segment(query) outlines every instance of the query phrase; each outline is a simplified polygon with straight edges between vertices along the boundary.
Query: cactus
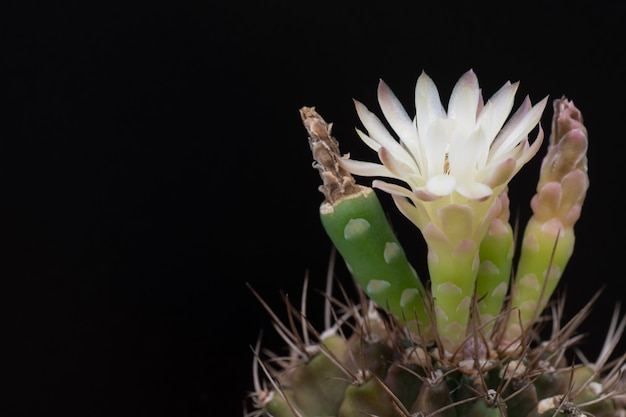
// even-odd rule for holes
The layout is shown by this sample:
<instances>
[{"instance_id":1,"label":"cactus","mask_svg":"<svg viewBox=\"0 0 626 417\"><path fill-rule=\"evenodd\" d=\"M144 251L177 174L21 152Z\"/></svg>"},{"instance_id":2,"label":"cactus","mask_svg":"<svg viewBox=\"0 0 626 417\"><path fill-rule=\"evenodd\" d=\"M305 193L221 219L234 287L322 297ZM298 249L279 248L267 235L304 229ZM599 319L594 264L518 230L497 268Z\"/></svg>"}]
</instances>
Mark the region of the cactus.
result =
<instances>
[{"instance_id":1,"label":"cactus","mask_svg":"<svg viewBox=\"0 0 626 417\"><path fill-rule=\"evenodd\" d=\"M253 348L253 390L243 410L248 417L379 417L578 416L614 417L626 415L626 390L621 377L626 354L614 358L614 351L626 325L617 306L611 318L603 347L594 361L575 349L582 337L576 330L589 313L599 292L569 322L563 323L564 298L549 302L573 252L575 240L574 226L579 217L589 184L587 164L588 135L579 109L565 97L554 100L550 140L541 167L536 193L531 201L532 215L524 229L518 258L514 257L517 239L509 220L508 183L541 148L543 136L540 120L548 98L532 106L528 96L509 118L518 84L507 83L484 103L475 73L470 70L455 85L446 111L441 103L435 84L423 71L418 79L415 94L416 115L412 119L384 81L379 83L378 100L392 134L378 117L357 100L354 105L367 133L356 129L363 142L376 151L382 164L355 160L341 153L331 127L312 106L299 109L325 198L320 206L320 222L357 286L354 300L342 286L343 298L333 297L334 251L325 291L325 328L318 331L306 317L306 280L300 309L286 301L287 319L283 321L255 290L250 289L274 319L274 327L289 347L287 356L261 351L261 341ZM428 279L419 278L383 209L376 190L390 194L400 212L418 228L427 245ZM355 177L376 177L370 186L358 184ZM531 142L528 135L535 129L538 136Z\"/></svg>"}]
</instances>

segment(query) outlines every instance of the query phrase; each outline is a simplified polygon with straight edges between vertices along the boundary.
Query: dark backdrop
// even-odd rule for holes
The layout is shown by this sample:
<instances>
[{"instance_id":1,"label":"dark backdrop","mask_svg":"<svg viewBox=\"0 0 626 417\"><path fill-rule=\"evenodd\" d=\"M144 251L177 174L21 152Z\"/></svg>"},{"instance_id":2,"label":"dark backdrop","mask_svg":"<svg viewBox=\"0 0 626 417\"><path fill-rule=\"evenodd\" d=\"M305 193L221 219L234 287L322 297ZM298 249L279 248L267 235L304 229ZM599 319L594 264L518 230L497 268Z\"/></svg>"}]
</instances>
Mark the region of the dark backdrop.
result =
<instances>
[{"instance_id":1,"label":"dark backdrop","mask_svg":"<svg viewBox=\"0 0 626 417\"><path fill-rule=\"evenodd\" d=\"M323 288L331 246L318 221L317 209L322 197L297 109L313 105L332 123L344 151L371 158L352 130L358 123L351 98L356 98L374 108L377 80L382 77L408 105L418 74L424 69L439 86L444 102L459 75L473 67L487 97L508 80L521 82L518 99L569 96L584 113L590 135L589 161L591 185L577 230L578 242L560 289L568 289L567 315L571 315L605 284L607 288L583 331L591 334L582 347L593 356L615 304L622 299L623 221L621 215L624 72L624 6L618 2L526 2L490 7L480 1L405 2L186 1L137 3L44 2L40 5L15 1L2 3L0 33L2 244L3 354L2 379L10 385L0 409L7 416L61 415L72 416L241 416L243 398L251 388L252 346L263 329L266 346L279 349L268 316L246 286L246 281L281 312L281 289L297 302L305 274L310 274L312 288ZM528 165L511 187L512 211L526 219L540 156ZM422 240L412 227L396 215L393 221L418 268L423 264ZM542 124L548 130L552 110L548 107Z\"/></svg>"}]
</instances>

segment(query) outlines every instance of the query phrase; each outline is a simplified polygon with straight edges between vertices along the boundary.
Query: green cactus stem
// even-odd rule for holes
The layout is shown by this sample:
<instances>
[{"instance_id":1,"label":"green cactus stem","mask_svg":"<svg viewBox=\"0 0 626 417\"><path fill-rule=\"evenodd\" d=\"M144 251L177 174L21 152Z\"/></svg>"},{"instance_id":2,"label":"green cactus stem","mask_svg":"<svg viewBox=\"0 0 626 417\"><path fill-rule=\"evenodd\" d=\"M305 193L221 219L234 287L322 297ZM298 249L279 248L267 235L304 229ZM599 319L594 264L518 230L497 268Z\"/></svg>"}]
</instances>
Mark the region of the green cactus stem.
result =
<instances>
[{"instance_id":1,"label":"green cactus stem","mask_svg":"<svg viewBox=\"0 0 626 417\"><path fill-rule=\"evenodd\" d=\"M428 338L431 331L431 322L426 310L426 291L416 272L409 262L403 248L393 232L380 203L373 189L355 184L353 177L340 167L338 144L331 134L331 125L327 124L313 108L304 107L300 111L303 122L309 134L309 143L316 162L314 166L319 170L323 183L320 188L326 199L320 206L320 214L322 225L336 248L343 258L349 271L371 299L394 315L401 323L414 322L416 333Z\"/></svg>"}]
</instances>

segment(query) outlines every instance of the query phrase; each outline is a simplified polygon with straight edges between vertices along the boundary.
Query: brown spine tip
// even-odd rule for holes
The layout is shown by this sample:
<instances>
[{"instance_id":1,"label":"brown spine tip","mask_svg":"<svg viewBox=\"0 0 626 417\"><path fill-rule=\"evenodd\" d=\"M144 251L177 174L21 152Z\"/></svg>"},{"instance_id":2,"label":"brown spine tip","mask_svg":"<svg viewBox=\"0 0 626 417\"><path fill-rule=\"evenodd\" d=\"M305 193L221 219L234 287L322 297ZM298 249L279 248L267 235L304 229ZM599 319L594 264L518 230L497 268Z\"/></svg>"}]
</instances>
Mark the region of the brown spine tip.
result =
<instances>
[{"instance_id":1,"label":"brown spine tip","mask_svg":"<svg viewBox=\"0 0 626 417\"><path fill-rule=\"evenodd\" d=\"M328 123L316 112L315 107L302 107L300 110L302 121L307 131L309 144L314 160L313 167L318 170L323 183L318 190L323 193L327 202L333 203L341 197L359 192L361 188L356 183L351 174L340 165L339 161L341 158L338 141L331 135L332 123Z\"/></svg>"}]
</instances>

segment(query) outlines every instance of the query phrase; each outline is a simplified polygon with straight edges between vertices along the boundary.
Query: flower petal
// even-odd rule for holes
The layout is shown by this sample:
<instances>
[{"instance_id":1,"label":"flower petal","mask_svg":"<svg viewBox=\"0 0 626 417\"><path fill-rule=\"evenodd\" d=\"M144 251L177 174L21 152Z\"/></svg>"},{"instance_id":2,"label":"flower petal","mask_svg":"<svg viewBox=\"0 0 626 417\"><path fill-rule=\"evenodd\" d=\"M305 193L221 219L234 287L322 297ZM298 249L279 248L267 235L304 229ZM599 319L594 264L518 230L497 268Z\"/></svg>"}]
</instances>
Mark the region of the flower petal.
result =
<instances>
[{"instance_id":1,"label":"flower petal","mask_svg":"<svg viewBox=\"0 0 626 417\"><path fill-rule=\"evenodd\" d=\"M408 178L411 174L417 170L415 164L408 165L402 162L404 161L398 159L390 152L385 147L381 147L378 152L379 158L383 165L400 178Z\"/></svg>"},{"instance_id":2,"label":"flower petal","mask_svg":"<svg viewBox=\"0 0 626 417\"><path fill-rule=\"evenodd\" d=\"M422 201L427 202L434 201L440 199L442 196L433 193L427 190L425 186L421 186L423 187L418 187L414 188L413 192L418 199Z\"/></svg>"},{"instance_id":3,"label":"flower petal","mask_svg":"<svg viewBox=\"0 0 626 417\"><path fill-rule=\"evenodd\" d=\"M426 190L433 194L440 196L450 195L455 189L457 182L455 176L442 174L429 178L426 184Z\"/></svg>"},{"instance_id":4,"label":"flower petal","mask_svg":"<svg viewBox=\"0 0 626 417\"><path fill-rule=\"evenodd\" d=\"M342 168L343 168L355 175L370 177L378 177L378 176L390 178L403 179L398 177L386 167L380 164L364 161L355 160L347 158L342 158L338 161Z\"/></svg>"},{"instance_id":5,"label":"flower petal","mask_svg":"<svg viewBox=\"0 0 626 417\"><path fill-rule=\"evenodd\" d=\"M477 77L473 71L469 70L462 76L456 84L451 94L448 109L448 117L456 120L463 124L466 129L473 129L476 121L478 104L479 104L479 87Z\"/></svg>"},{"instance_id":6,"label":"flower petal","mask_svg":"<svg viewBox=\"0 0 626 417\"><path fill-rule=\"evenodd\" d=\"M375 114L368 110L366 106L356 100L354 100L355 105L358 115L367 131L369 138L377 142L394 154L395 158L402 160L405 164L414 166L415 164L411 156L398 142L389 132L385 126Z\"/></svg>"},{"instance_id":7,"label":"flower petal","mask_svg":"<svg viewBox=\"0 0 626 417\"><path fill-rule=\"evenodd\" d=\"M506 158L496 166L486 172L487 176L484 178L477 178L484 184L488 186L493 189L498 188L507 184L516 172L517 167L516 158Z\"/></svg>"},{"instance_id":8,"label":"flower petal","mask_svg":"<svg viewBox=\"0 0 626 417\"><path fill-rule=\"evenodd\" d=\"M495 138L498 132L504 124L510 113L514 103L514 97L519 85L519 81L511 85L508 81L504 86L499 89L487 102L481 112L477 120L476 124L484 129L486 135L490 138Z\"/></svg>"},{"instance_id":9,"label":"flower petal","mask_svg":"<svg viewBox=\"0 0 626 417\"><path fill-rule=\"evenodd\" d=\"M459 136L462 135L463 130L461 125L456 120L443 118L434 120L421 138L424 143L424 148L426 151L426 165L424 171L427 177L443 174L445 170L446 155L450 147L450 140L458 141Z\"/></svg>"},{"instance_id":10,"label":"flower petal","mask_svg":"<svg viewBox=\"0 0 626 417\"><path fill-rule=\"evenodd\" d=\"M423 165L423 152L419 140L416 127L412 120L407 113L405 109L395 95L384 81L380 80L378 88L378 100L382 111L391 128L393 129L417 162L418 167Z\"/></svg>"},{"instance_id":11,"label":"flower petal","mask_svg":"<svg viewBox=\"0 0 626 417\"><path fill-rule=\"evenodd\" d=\"M531 145L527 137L524 138L519 145L510 149L506 152L498 155L497 159L492 157L491 154L485 169L487 170L491 169L494 163L498 164L501 161L508 158L512 158L516 160L517 167L515 173L533 157L534 157L541 147L544 137L544 132L540 124L539 126L537 136Z\"/></svg>"},{"instance_id":12,"label":"flower petal","mask_svg":"<svg viewBox=\"0 0 626 417\"><path fill-rule=\"evenodd\" d=\"M437 88L432 79L423 71L417 81L415 92L416 120L419 137L423 136L423 132L427 129L433 120L446 117L446 112L441 102Z\"/></svg>"},{"instance_id":13,"label":"flower petal","mask_svg":"<svg viewBox=\"0 0 626 417\"><path fill-rule=\"evenodd\" d=\"M467 132L462 129L457 129L456 133L450 135L450 146L448 154L450 173L460 179L470 180L476 177L477 172L484 164L483 159L486 159L489 149L490 143L481 130L474 131L468 138Z\"/></svg>"},{"instance_id":14,"label":"flower petal","mask_svg":"<svg viewBox=\"0 0 626 417\"><path fill-rule=\"evenodd\" d=\"M377 116L373 113L362 103L354 99L354 102L357 113L367 132L370 137L375 140L383 146L391 147L393 143L397 143L396 139L390 134L384 125Z\"/></svg>"},{"instance_id":15,"label":"flower petal","mask_svg":"<svg viewBox=\"0 0 626 417\"><path fill-rule=\"evenodd\" d=\"M357 128L355 129L357 134L364 143L369 147L375 151L378 152L382 145L378 142L370 137L359 129Z\"/></svg>"},{"instance_id":16,"label":"flower petal","mask_svg":"<svg viewBox=\"0 0 626 417\"><path fill-rule=\"evenodd\" d=\"M505 138L509 136L518 125L532 107L532 105L529 97L526 96L519 107L513 115L509 119L498 133L493 141L490 152L492 154L496 154L498 150L503 143Z\"/></svg>"},{"instance_id":17,"label":"flower petal","mask_svg":"<svg viewBox=\"0 0 626 417\"><path fill-rule=\"evenodd\" d=\"M379 189L388 193L389 194L407 198L411 199L415 198L413 194L410 190L405 187L395 184L379 180L374 180L371 187Z\"/></svg>"},{"instance_id":18,"label":"flower petal","mask_svg":"<svg viewBox=\"0 0 626 417\"><path fill-rule=\"evenodd\" d=\"M507 136L501 136L497 138L498 142L498 146L490 157L498 159L499 155L518 145L539 122L546 105L548 97L546 97L534 106L520 118L514 120L511 127L505 131Z\"/></svg>"},{"instance_id":19,"label":"flower petal","mask_svg":"<svg viewBox=\"0 0 626 417\"><path fill-rule=\"evenodd\" d=\"M489 186L482 183L476 182L471 183L464 183L460 184L456 187L456 191L460 194L469 199L475 201L483 201L489 198L493 194L493 190Z\"/></svg>"}]
</instances>

